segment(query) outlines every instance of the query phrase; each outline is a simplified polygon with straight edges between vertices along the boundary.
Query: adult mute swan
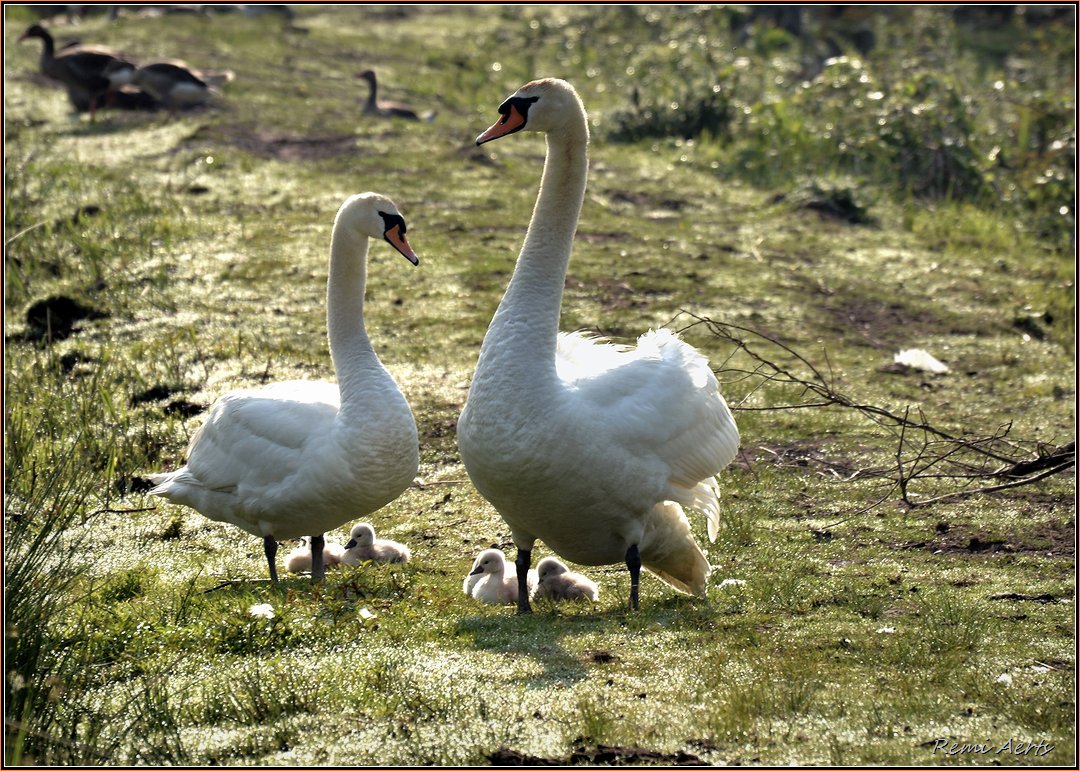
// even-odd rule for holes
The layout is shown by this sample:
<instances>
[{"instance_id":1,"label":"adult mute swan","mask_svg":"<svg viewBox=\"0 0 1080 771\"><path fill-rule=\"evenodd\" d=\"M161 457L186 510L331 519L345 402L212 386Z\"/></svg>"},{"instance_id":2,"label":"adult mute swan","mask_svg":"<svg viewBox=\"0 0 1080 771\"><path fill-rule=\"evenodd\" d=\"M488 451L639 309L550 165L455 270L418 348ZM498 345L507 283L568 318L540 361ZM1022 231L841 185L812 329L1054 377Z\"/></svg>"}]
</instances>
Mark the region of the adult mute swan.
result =
<instances>
[{"instance_id":1,"label":"adult mute swan","mask_svg":"<svg viewBox=\"0 0 1080 771\"><path fill-rule=\"evenodd\" d=\"M149 492L193 508L211 519L227 522L263 539L271 580L277 582L275 559L277 541L311 535L312 581L320 581L325 574L323 533L361 515L371 513L398 497L414 479L418 468L418 434L409 404L377 356L365 330L363 310L368 238L383 238L415 265L419 260L406 239L406 223L391 199L375 193L364 193L347 198L336 215L332 234L327 289L327 322L330 351L338 382L286 381L255 389L236 390L220 397L189 444L187 464L176 471L150 477L158 485Z\"/></svg>"},{"instance_id":2,"label":"adult mute swan","mask_svg":"<svg viewBox=\"0 0 1080 771\"><path fill-rule=\"evenodd\" d=\"M715 475L736 457L740 434L705 358L669 330L652 330L639 338L637 347L618 346L577 334L558 334L562 290L586 186L588 132L585 110L574 88L564 80L548 79L529 82L500 105L501 119L477 137L477 145L525 129L547 133L547 152L539 194L514 273L485 336L465 408L458 423L459 450L471 480L509 525L518 553L516 564L519 583L524 588L534 542L539 539L566 560L590 566L626 562L631 577L630 606L637 609L641 565L680 591L704 596L711 567L694 539L682 505L706 514L710 539L716 538L719 504ZM518 613L530 612L527 591L518 591Z\"/></svg>"}]
</instances>

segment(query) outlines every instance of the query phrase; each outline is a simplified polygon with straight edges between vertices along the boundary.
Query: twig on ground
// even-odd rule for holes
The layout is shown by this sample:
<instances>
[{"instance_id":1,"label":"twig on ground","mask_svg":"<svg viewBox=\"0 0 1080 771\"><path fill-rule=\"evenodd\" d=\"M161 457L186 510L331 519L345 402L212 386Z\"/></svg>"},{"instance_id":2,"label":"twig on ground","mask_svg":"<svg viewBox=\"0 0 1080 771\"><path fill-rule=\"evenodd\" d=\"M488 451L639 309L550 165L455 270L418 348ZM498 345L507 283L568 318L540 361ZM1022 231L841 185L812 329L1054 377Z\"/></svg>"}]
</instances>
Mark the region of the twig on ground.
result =
<instances>
[{"instance_id":1,"label":"twig on ground","mask_svg":"<svg viewBox=\"0 0 1080 771\"><path fill-rule=\"evenodd\" d=\"M91 516L108 513L138 513L143 512L156 511L156 507L152 506L147 507L133 508L126 509L102 508L94 511Z\"/></svg>"},{"instance_id":2,"label":"twig on ground","mask_svg":"<svg viewBox=\"0 0 1080 771\"><path fill-rule=\"evenodd\" d=\"M201 593L206 594L225 588L233 586L238 586L250 584L258 584L271 583L269 579L225 579L215 586L201 591Z\"/></svg>"},{"instance_id":3,"label":"twig on ground","mask_svg":"<svg viewBox=\"0 0 1080 771\"><path fill-rule=\"evenodd\" d=\"M465 483L469 480L459 479L451 479L447 480L438 480L425 482L420 480L415 480L412 484L412 486L422 490L429 487L445 485L456 485Z\"/></svg>"},{"instance_id":4,"label":"twig on ground","mask_svg":"<svg viewBox=\"0 0 1080 771\"><path fill-rule=\"evenodd\" d=\"M732 408L736 411L782 411L835 407L856 412L897 437L893 467L855 469L843 477L836 469L840 465L817 457L805 458L826 466L826 471L844 482L864 477L889 477L893 481L888 492L875 502L847 515L836 524L869 511L887 501L898 489L901 502L912 508L1030 485L1075 466L1075 442L1056 447L1032 440L1011 438L1012 423L1003 424L988 434L957 435L931 423L921 409L905 408L902 414L856 400L840 392L834 384L835 374L825 351L827 377L808 358L780 340L760 331L683 311L672 322L684 315L694 319L679 332L701 325L735 347L719 374L727 376L726 382L750 383L749 391ZM801 392L797 400L786 404L747 407L746 402L766 385L788 386ZM967 487L921 498L912 488L914 484L932 481L938 485L952 483ZM747 368L728 365L739 350L753 362ZM979 482L1003 479L1009 481L978 486ZM764 355L762 347L775 349L779 354ZM781 358L790 358L793 364L778 363ZM796 369L804 369L809 375L796 374Z\"/></svg>"}]
</instances>

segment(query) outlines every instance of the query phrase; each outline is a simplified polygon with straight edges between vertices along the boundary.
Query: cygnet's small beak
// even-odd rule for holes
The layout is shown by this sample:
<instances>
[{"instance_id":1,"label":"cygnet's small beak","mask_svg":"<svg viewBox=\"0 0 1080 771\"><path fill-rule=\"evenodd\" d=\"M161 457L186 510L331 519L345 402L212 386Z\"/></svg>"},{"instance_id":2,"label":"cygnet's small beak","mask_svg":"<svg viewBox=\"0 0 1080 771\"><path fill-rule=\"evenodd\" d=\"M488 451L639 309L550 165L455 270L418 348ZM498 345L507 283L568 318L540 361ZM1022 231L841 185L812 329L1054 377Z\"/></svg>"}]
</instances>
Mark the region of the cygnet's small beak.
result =
<instances>
[{"instance_id":1,"label":"cygnet's small beak","mask_svg":"<svg viewBox=\"0 0 1080 771\"><path fill-rule=\"evenodd\" d=\"M483 573L483 568L479 566L478 566L472 570L469 575L475 575Z\"/></svg>"},{"instance_id":2,"label":"cygnet's small beak","mask_svg":"<svg viewBox=\"0 0 1080 771\"><path fill-rule=\"evenodd\" d=\"M347 543L344 548L348 550L355 547L357 544L355 539L350 539Z\"/></svg>"}]
</instances>

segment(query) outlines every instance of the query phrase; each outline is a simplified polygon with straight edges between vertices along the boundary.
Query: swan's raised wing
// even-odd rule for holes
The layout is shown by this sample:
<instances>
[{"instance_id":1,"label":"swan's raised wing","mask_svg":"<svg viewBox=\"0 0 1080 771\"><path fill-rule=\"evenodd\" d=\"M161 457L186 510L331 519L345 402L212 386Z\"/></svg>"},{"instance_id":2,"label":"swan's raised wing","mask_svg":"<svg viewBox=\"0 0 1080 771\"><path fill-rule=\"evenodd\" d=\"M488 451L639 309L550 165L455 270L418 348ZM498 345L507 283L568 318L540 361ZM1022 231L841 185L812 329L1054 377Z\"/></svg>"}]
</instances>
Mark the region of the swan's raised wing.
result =
<instances>
[{"instance_id":1,"label":"swan's raised wing","mask_svg":"<svg viewBox=\"0 0 1080 771\"><path fill-rule=\"evenodd\" d=\"M224 492L234 490L242 480L246 487L258 488L279 483L297 468L306 443L313 437L326 437L339 410L339 390L335 384L304 381L276 383L263 389L245 389L226 394L215 403L205 423L193 437L188 448L188 471L203 487Z\"/></svg>"},{"instance_id":2,"label":"swan's raised wing","mask_svg":"<svg viewBox=\"0 0 1080 771\"><path fill-rule=\"evenodd\" d=\"M635 455L652 454L667 465L672 499L707 514L710 538L715 537L719 509L715 476L735 458L739 445L738 429L705 357L668 330L654 330L640 337L636 349L612 345L577 334L560 335L556 359L558 374L576 399L575 409L592 430L603 430L603 439Z\"/></svg>"}]
</instances>

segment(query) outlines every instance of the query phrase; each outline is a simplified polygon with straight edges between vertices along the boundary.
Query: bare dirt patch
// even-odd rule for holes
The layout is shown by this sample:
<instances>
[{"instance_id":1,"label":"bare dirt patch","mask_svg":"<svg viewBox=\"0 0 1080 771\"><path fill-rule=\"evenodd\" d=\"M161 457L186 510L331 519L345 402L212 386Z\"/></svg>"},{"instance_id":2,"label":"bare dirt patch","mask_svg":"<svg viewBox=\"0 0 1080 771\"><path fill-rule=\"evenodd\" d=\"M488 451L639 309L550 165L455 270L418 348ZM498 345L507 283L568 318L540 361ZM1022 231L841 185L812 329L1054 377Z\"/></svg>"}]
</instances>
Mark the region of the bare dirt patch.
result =
<instances>
[{"instance_id":1,"label":"bare dirt patch","mask_svg":"<svg viewBox=\"0 0 1080 771\"><path fill-rule=\"evenodd\" d=\"M349 155L355 155L359 153L355 134L302 136L293 134L278 133L245 125L217 126L212 130L202 130L189 137L186 143L210 141L239 148L258 157L290 162L319 160Z\"/></svg>"},{"instance_id":2,"label":"bare dirt patch","mask_svg":"<svg viewBox=\"0 0 1080 771\"><path fill-rule=\"evenodd\" d=\"M106 318L110 315L104 311L86 304L77 299L63 295L57 295L33 303L27 310L25 314L27 329L24 334L16 339L43 344L47 344L64 340L79 330L80 322Z\"/></svg>"},{"instance_id":3,"label":"bare dirt patch","mask_svg":"<svg viewBox=\"0 0 1080 771\"><path fill-rule=\"evenodd\" d=\"M912 329L939 328L940 322L914 313L898 302L882 303L876 299L850 296L841 298L832 298L823 304L823 308L832 319L836 329L849 333L875 348L888 348L897 345L903 336L912 334Z\"/></svg>"},{"instance_id":4,"label":"bare dirt patch","mask_svg":"<svg viewBox=\"0 0 1080 771\"><path fill-rule=\"evenodd\" d=\"M567 291L577 296L586 297L598 303L605 309L621 309L646 307L647 303L627 282L620 279L600 278L593 280L583 280L569 275L565 281Z\"/></svg>"},{"instance_id":5,"label":"bare dirt patch","mask_svg":"<svg viewBox=\"0 0 1080 771\"><path fill-rule=\"evenodd\" d=\"M1075 522L1052 519L1044 522L1036 522L1023 532L1008 534L992 534L978 528L941 522L935 528L936 535L930 539L898 544L899 549L925 549L937 554L957 555L1010 554L1038 554L1054 557L1075 557Z\"/></svg>"},{"instance_id":6,"label":"bare dirt patch","mask_svg":"<svg viewBox=\"0 0 1080 771\"><path fill-rule=\"evenodd\" d=\"M829 452L830 446L836 444L831 439L814 437L788 443L780 444L761 445L744 450L742 457L747 468L757 464L764 463L786 468L803 469L838 478L849 478L859 470L853 459L841 457Z\"/></svg>"}]
</instances>

